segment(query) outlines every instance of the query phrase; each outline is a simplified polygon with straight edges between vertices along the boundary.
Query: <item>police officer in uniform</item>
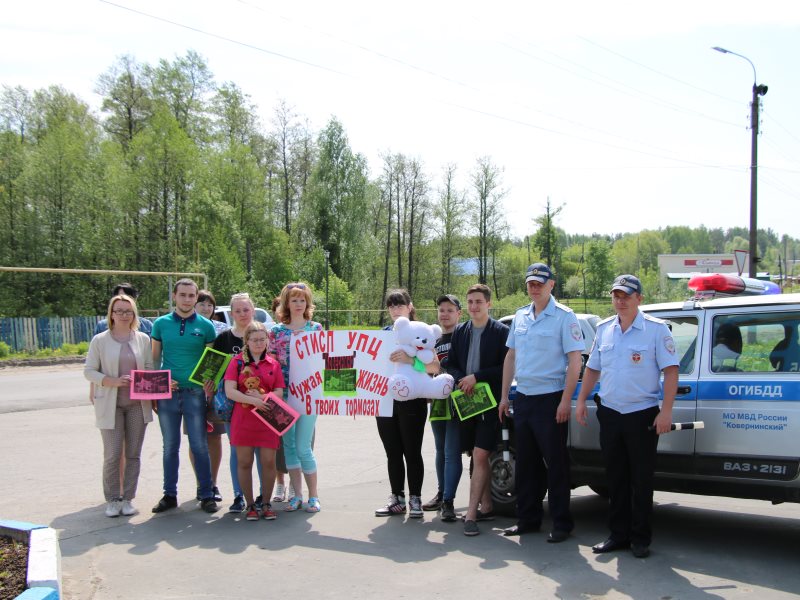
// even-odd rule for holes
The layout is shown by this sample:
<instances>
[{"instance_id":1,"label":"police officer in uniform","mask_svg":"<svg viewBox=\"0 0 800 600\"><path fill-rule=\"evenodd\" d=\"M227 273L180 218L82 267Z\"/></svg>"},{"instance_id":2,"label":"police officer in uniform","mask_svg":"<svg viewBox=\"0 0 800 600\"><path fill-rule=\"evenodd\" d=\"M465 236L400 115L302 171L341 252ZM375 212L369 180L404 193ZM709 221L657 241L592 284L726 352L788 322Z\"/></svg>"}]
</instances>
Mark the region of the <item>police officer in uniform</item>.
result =
<instances>
[{"instance_id":1,"label":"police officer in uniform","mask_svg":"<svg viewBox=\"0 0 800 600\"><path fill-rule=\"evenodd\" d=\"M629 548L638 559L648 557L651 540L652 497L658 435L671 431L672 411L678 380L678 360L671 332L664 322L641 312L642 284L634 275L621 275L615 279L612 288L612 302L616 315L600 322L577 401L576 418L581 425L586 425L586 399L599 379L600 385L597 415L600 426L600 444L605 460L610 495L609 538L593 547L594 554ZM659 410L660 376L664 372L663 401Z\"/></svg>"},{"instance_id":2,"label":"police officer in uniform","mask_svg":"<svg viewBox=\"0 0 800 600\"><path fill-rule=\"evenodd\" d=\"M566 540L574 525L569 506L570 494L569 459L567 449L568 424L571 411L571 398L578 381L581 364L581 351L584 346L582 333L575 313L568 307L556 302L552 295L554 281L551 269L543 263L534 263L527 269L525 281L531 304L517 310L506 343L509 349L504 361L502 397L498 408L501 420L509 416L509 390L516 373L517 384L513 415L514 423L516 458L517 524L503 530L506 536L520 535L539 530L543 515L542 501L546 491L553 525L547 541L556 543Z\"/></svg>"}]
</instances>

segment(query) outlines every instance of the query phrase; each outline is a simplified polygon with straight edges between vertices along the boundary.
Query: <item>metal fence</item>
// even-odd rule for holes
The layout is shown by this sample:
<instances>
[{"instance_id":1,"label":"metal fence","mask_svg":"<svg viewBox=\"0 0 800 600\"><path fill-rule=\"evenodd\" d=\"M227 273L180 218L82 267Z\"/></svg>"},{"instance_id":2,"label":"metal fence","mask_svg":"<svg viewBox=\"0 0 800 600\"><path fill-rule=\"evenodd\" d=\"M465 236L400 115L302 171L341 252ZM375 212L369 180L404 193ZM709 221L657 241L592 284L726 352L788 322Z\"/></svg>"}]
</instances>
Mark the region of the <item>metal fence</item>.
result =
<instances>
[{"instance_id":1,"label":"metal fence","mask_svg":"<svg viewBox=\"0 0 800 600\"><path fill-rule=\"evenodd\" d=\"M0 318L0 340L9 345L14 352L25 351L33 352L40 349L51 348L58 348L67 343L75 344L81 342L91 340L96 325L101 317L95 316L73 317L7 318Z\"/></svg>"}]
</instances>

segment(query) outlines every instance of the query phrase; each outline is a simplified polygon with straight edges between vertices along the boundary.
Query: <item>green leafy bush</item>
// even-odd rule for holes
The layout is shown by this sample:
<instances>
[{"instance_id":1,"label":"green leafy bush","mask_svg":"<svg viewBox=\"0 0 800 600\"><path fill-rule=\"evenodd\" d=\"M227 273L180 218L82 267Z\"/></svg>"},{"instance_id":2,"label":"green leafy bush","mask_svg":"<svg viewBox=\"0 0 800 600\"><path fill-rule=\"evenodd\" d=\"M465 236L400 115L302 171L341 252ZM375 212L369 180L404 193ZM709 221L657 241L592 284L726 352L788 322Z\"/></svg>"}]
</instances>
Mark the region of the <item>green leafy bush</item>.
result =
<instances>
[{"instance_id":1,"label":"green leafy bush","mask_svg":"<svg viewBox=\"0 0 800 600\"><path fill-rule=\"evenodd\" d=\"M10 347L7 343L0 341L0 358L6 358L10 355L11 351Z\"/></svg>"}]
</instances>

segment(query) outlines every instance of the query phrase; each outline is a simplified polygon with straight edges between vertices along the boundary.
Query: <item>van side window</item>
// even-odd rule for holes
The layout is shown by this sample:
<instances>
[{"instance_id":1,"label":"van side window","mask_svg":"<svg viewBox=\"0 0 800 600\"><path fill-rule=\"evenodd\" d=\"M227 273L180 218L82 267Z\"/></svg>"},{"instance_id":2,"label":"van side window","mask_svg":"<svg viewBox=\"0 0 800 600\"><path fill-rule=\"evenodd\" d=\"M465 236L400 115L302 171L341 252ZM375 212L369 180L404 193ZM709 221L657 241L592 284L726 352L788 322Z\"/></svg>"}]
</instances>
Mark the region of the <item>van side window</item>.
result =
<instances>
[{"instance_id":1,"label":"van side window","mask_svg":"<svg viewBox=\"0 0 800 600\"><path fill-rule=\"evenodd\" d=\"M800 325L800 313L778 313L772 312L719 316L714 318L712 336L711 371L716 372L736 371L747 372L787 372L800 370L800 347L798 343L798 329Z\"/></svg>"},{"instance_id":2,"label":"van side window","mask_svg":"<svg viewBox=\"0 0 800 600\"><path fill-rule=\"evenodd\" d=\"M687 374L693 372L698 330L698 321L696 317L673 317L664 319L671 331L675 343L677 355L680 359L679 366L679 374Z\"/></svg>"}]
</instances>

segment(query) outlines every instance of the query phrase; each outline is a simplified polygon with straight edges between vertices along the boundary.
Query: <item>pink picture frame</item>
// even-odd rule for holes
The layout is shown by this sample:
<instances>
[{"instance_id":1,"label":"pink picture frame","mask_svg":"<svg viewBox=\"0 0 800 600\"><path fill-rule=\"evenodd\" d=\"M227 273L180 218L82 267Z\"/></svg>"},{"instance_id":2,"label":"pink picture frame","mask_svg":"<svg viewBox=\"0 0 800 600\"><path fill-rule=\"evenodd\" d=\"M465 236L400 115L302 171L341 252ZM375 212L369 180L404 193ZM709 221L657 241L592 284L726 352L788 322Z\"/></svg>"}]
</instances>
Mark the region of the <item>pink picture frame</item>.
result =
<instances>
[{"instance_id":1,"label":"pink picture frame","mask_svg":"<svg viewBox=\"0 0 800 600\"><path fill-rule=\"evenodd\" d=\"M155 400L172 399L171 370L158 370L152 371L134 370L130 372L131 377L130 400Z\"/></svg>"},{"instance_id":2,"label":"pink picture frame","mask_svg":"<svg viewBox=\"0 0 800 600\"><path fill-rule=\"evenodd\" d=\"M267 404L267 411L262 411L257 407L253 407L251 411L259 420L280 437L289 430L299 417L299 413L273 393L269 392L266 396L265 401Z\"/></svg>"}]
</instances>

